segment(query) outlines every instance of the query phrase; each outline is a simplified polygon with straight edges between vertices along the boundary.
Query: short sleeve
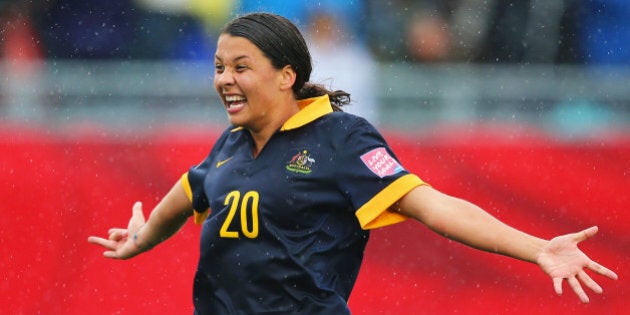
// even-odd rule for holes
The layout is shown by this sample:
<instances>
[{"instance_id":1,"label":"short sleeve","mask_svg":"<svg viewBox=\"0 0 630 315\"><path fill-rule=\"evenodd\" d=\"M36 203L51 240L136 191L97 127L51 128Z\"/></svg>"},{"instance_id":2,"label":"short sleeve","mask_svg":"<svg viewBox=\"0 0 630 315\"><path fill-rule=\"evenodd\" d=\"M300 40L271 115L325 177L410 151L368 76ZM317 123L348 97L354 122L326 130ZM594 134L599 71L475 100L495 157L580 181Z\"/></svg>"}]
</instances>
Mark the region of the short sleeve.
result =
<instances>
[{"instance_id":1,"label":"short sleeve","mask_svg":"<svg viewBox=\"0 0 630 315\"><path fill-rule=\"evenodd\" d=\"M373 126L363 119L358 119L356 123L351 127L341 141L337 156L336 174L338 174L337 181L340 188L348 197L356 211L355 213L363 229L370 229L384 226L404 221L406 217L398 213L388 211L389 207L414 188L425 183L415 175L411 174L404 168L382 136Z\"/></svg>"},{"instance_id":2,"label":"short sleeve","mask_svg":"<svg viewBox=\"0 0 630 315\"><path fill-rule=\"evenodd\" d=\"M204 183L207 172L208 158L205 161L198 165L190 168L188 172L182 177L182 184L193 205L194 213L194 221L198 224L202 223L208 215L210 211L209 203L204 188Z\"/></svg>"},{"instance_id":3,"label":"short sleeve","mask_svg":"<svg viewBox=\"0 0 630 315\"><path fill-rule=\"evenodd\" d=\"M195 223L201 224L210 213L211 210L209 204L208 198L206 194L204 185L209 171L212 160L218 147L223 143L227 137L228 131L226 130L215 143L212 150L203 162L190 168L182 177L181 182L186 193L193 206Z\"/></svg>"}]
</instances>

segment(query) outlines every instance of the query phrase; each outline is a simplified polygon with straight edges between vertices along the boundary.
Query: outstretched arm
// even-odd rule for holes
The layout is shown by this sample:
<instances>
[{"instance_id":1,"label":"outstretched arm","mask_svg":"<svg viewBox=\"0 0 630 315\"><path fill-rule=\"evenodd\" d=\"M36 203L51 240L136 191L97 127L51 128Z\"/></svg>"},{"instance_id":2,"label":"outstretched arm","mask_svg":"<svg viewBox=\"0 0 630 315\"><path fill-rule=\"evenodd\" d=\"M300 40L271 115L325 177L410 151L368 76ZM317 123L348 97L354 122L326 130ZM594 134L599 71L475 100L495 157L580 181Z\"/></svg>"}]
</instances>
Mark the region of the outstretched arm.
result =
<instances>
[{"instance_id":1,"label":"outstretched arm","mask_svg":"<svg viewBox=\"0 0 630 315\"><path fill-rule=\"evenodd\" d=\"M503 255L538 264L553 280L555 289L558 294L562 293L562 280L566 279L573 290L579 297L582 302L588 302L588 298L581 286L579 280L592 290L598 293L602 292L601 287L586 274L583 268L587 268L612 279L617 279L617 274L593 261L576 247L578 243L594 235L597 231L596 226L578 233L561 236L549 241L527 234L505 224L470 202L443 194L429 186L423 185L414 189L398 201L391 209L418 220L434 231L449 238L478 249Z\"/></svg>"},{"instance_id":2,"label":"outstretched arm","mask_svg":"<svg viewBox=\"0 0 630 315\"><path fill-rule=\"evenodd\" d=\"M118 259L128 259L148 250L176 233L193 213L192 206L179 180L153 210L145 223L141 202L136 202L132 209L132 216L126 229L122 228L113 228L108 231L109 239L93 236L88 237L88 242L100 245L108 249L104 253L104 257Z\"/></svg>"}]
</instances>

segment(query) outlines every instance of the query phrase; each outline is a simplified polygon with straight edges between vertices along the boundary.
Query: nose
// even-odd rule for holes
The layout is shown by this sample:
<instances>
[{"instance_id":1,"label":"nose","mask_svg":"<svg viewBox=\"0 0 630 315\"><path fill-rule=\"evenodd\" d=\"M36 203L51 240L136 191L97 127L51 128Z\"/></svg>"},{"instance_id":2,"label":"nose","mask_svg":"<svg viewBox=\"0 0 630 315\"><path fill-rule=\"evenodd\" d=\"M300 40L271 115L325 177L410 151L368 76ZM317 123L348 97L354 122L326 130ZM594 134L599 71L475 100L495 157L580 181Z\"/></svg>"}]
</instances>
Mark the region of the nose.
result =
<instances>
[{"instance_id":1,"label":"nose","mask_svg":"<svg viewBox=\"0 0 630 315\"><path fill-rule=\"evenodd\" d=\"M215 80L215 84L219 86L229 86L234 84L235 82L234 76L232 72L227 70L223 70L225 71L219 73L217 72L214 79Z\"/></svg>"}]
</instances>

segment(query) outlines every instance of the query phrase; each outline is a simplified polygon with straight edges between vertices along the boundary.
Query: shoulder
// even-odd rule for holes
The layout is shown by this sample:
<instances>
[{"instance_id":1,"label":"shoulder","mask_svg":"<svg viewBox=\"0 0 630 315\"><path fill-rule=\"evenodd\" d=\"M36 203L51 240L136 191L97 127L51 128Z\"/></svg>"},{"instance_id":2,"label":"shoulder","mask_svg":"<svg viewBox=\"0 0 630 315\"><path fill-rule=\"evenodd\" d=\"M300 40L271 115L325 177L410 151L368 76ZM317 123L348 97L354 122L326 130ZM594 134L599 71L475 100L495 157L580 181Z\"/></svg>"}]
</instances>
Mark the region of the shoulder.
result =
<instances>
[{"instance_id":1,"label":"shoulder","mask_svg":"<svg viewBox=\"0 0 630 315\"><path fill-rule=\"evenodd\" d=\"M328 121L324 122L339 135L345 135L351 137L362 135L374 135L381 136L377 128L364 118L347 112L334 112L326 116Z\"/></svg>"},{"instance_id":2,"label":"shoulder","mask_svg":"<svg viewBox=\"0 0 630 315\"><path fill-rule=\"evenodd\" d=\"M332 140L333 146L347 150L352 147L362 147L367 143L379 144L381 145L385 143L385 139L375 127L364 118L350 113L335 111L319 119L316 123L312 124L315 133L324 134Z\"/></svg>"},{"instance_id":3,"label":"shoulder","mask_svg":"<svg viewBox=\"0 0 630 315\"><path fill-rule=\"evenodd\" d=\"M204 161L209 161L213 160L216 155L220 152L226 150L233 150L237 147L243 142L244 136L244 129L234 126L229 126L222 132L212 145L210 151L206 157Z\"/></svg>"},{"instance_id":4,"label":"shoulder","mask_svg":"<svg viewBox=\"0 0 630 315\"><path fill-rule=\"evenodd\" d=\"M231 143L233 144L242 140L246 132L244 128L231 125L225 129L215 143L213 147L220 147L227 144Z\"/></svg>"},{"instance_id":5,"label":"shoulder","mask_svg":"<svg viewBox=\"0 0 630 315\"><path fill-rule=\"evenodd\" d=\"M357 129L367 129L376 130L374 126L369 123L366 119L356 115L347 112L335 111L323 117L322 124L328 125L332 128L340 129L350 131Z\"/></svg>"}]
</instances>

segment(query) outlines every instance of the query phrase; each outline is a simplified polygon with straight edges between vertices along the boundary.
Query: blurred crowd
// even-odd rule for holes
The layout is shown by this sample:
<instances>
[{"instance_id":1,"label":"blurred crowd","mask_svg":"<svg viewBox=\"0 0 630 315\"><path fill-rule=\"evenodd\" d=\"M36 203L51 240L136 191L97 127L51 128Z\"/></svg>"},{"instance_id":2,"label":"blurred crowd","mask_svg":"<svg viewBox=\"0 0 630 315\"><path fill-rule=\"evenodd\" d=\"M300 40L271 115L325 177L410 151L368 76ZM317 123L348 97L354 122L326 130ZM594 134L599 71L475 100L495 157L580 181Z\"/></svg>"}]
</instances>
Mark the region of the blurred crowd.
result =
<instances>
[{"instance_id":1,"label":"blurred crowd","mask_svg":"<svg viewBox=\"0 0 630 315\"><path fill-rule=\"evenodd\" d=\"M375 22L370 24L371 46L380 58L392 60L404 58L421 62L446 61L536 63L630 63L630 1L622 0L460 0L391 1L383 2L375 0L369 2ZM406 30L397 37L397 30Z\"/></svg>"},{"instance_id":2,"label":"blurred crowd","mask_svg":"<svg viewBox=\"0 0 630 315\"><path fill-rule=\"evenodd\" d=\"M630 63L630 1L622 0L372 0L277 1L273 0L71 0L0 0L1 54L6 58L163 59L211 60L217 32L225 22L237 15L254 11L270 11L286 16L300 26L305 33L333 33L339 45L352 42L376 59L384 61L430 62L595 63Z\"/></svg>"},{"instance_id":3,"label":"blurred crowd","mask_svg":"<svg viewBox=\"0 0 630 315\"><path fill-rule=\"evenodd\" d=\"M0 56L9 75L0 90L9 106L9 116L34 117L38 112L35 101L24 87L36 89L39 60L87 60L101 59L130 60L173 60L212 61L217 37L224 23L235 17L249 12L262 11L277 13L291 19L305 34L313 56L314 68L311 81L324 84L333 89L343 89L352 95L354 103L361 103L360 107L346 109L377 124L375 67L380 62L435 63L490 63L612 65L630 65L630 0L321 0L315 1L299 0L42 0L0 0Z\"/></svg>"}]
</instances>

